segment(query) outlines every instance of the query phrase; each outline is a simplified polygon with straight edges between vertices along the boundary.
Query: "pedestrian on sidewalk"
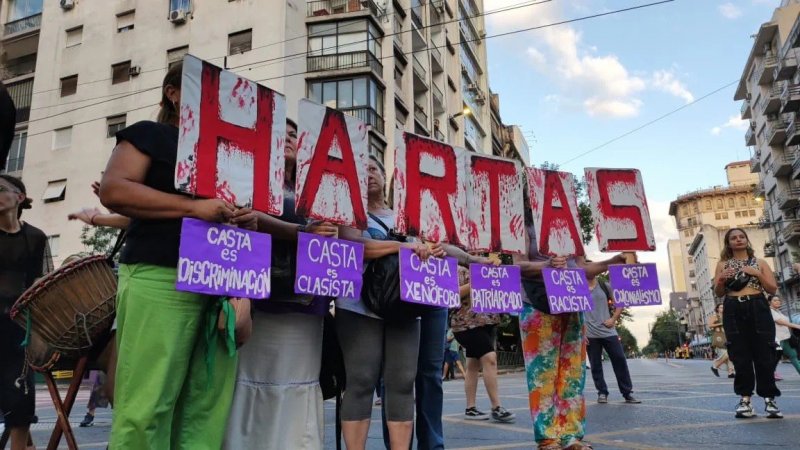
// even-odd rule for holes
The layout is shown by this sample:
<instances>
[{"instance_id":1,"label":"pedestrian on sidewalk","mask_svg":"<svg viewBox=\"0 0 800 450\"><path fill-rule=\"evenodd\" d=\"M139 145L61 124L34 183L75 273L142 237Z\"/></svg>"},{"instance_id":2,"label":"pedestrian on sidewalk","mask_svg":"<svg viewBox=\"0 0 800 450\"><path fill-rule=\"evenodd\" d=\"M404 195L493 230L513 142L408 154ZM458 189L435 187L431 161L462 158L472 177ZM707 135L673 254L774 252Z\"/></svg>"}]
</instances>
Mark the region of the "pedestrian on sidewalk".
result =
<instances>
[{"instance_id":1,"label":"pedestrian on sidewalk","mask_svg":"<svg viewBox=\"0 0 800 450\"><path fill-rule=\"evenodd\" d=\"M769 418L778 418L782 416L775 399L781 394L774 380L775 354L775 327L765 293L774 294L778 288L772 271L764 260L756 258L746 232L740 228L732 228L724 235L724 247L715 271L714 293L719 297L724 297L723 326L728 342L728 354L735 367L734 392L741 397L735 411L736 418L748 418L756 416L750 401L754 390L765 400L765 410Z\"/></svg>"},{"instance_id":2,"label":"pedestrian on sidewalk","mask_svg":"<svg viewBox=\"0 0 800 450\"><path fill-rule=\"evenodd\" d=\"M790 343L792 334L789 328L800 330L800 325L792 323L789 318L780 311L782 301L780 297L775 295L771 297L770 301L771 313L775 324L776 342L783 355L788 357L796 371L800 374L800 363L797 351ZM776 368L775 372L777 375L777 365L780 361L781 357L779 355L776 359Z\"/></svg>"},{"instance_id":3,"label":"pedestrian on sidewalk","mask_svg":"<svg viewBox=\"0 0 800 450\"><path fill-rule=\"evenodd\" d=\"M490 418L496 422L507 423L515 421L515 414L506 410L501 404L498 392L498 378L496 344L497 325L501 322L499 315L476 313L471 310L469 275L469 268L459 267L459 279L461 299L461 305L452 315L450 322L456 340L464 346L467 358L467 367L464 386L466 398L466 406L464 418L468 420L486 420ZM491 403L491 414L478 410L476 397L479 374L483 370L484 385Z\"/></svg>"},{"instance_id":4,"label":"pedestrian on sidewalk","mask_svg":"<svg viewBox=\"0 0 800 450\"><path fill-rule=\"evenodd\" d=\"M443 379L448 380L455 379L455 369L457 368L464 379L466 379L466 375L464 367L461 362L459 350L460 346L459 342L455 338L453 331L450 327L447 333L447 339L445 353L445 360L443 370ZM467 269L459 266L459 272Z\"/></svg>"},{"instance_id":5,"label":"pedestrian on sidewalk","mask_svg":"<svg viewBox=\"0 0 800 450\"><path fill-rule=\"evenodd\" d=\"M712 344L719 356L712 362L711 371L715 376L719 377L719 368L725 364L729 379L735 377L733 365L729 358L727 348L727 339L724 331L722 319L723 319L724 303L718 303L715 308L715 312L708 316L708 325L712 332Z\"/></svg>"},{"instance_id":6,"label":"pedestrian on sidewalk","mask_svg":"<svg viewBox=\"0 0 800 450\"><path fill-rule=\"evenodd\" d=\"M610 358L620 392L627 403L632 404L642 403L632 394L633 388L631 378L623 348L616 330L616 324L623 311L622 307L614 307L613 315L609 309L609 302L613 302L610 288L604 281L594 277L587 277L594 305L592 310L584 313L586 329L588 340L588 355L591 366L591 372L595 386L598 392L597 402L603 404L608 402L608 387L604 379L602 360L602 356L604 349Z\"/></svg>"}]
</instances>

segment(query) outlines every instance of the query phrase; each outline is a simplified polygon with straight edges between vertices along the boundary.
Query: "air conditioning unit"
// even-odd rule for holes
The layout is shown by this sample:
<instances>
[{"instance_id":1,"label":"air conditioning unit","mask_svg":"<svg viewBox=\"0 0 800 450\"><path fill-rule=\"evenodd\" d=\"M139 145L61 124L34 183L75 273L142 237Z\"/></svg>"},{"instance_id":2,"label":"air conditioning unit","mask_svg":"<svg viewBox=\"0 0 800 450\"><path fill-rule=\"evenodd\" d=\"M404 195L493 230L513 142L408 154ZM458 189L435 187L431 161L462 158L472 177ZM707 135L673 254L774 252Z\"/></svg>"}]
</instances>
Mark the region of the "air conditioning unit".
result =
<instances>
[{"instance_id":1,"label":"air conditioning unit","mask_svg":"<svg viewBox=\"0 0 800 450\"><path fill-rule=\"evenodd\" d=\"M131 66L129 69L129 75L132 76L138 76L141 72L141 67L139 66Z\"/></svg>"},{"instance_id":2,"label":"air conditioning unit","mask_svg":"<svg viewBox=\"0 0 800 450\"><path fill-rule=\"evenodd\" d=\"M477 92L479 89L478 85L475 83L469 83L467 86L467 90L471 92Z\"/></svg>"},{"instance_id":3,"label":"air conditioning unit","mask_svg":"<svg viewBox=\"0 0 800 450\"><path fill-rule=\"evenodd\" d=\"M60 0L60 5L62 9L67 10L73 9L75 5L75 0Z\"/></svg>"},{"instance_id":4,"label":"air conditioning unit","mask_svg":"<svg viewBox=\"0 0 800 450\"><path fill-rule=\"evenodd\" d=\"M171 23L180 24L185 23L189 15L189 11L185 9L176 9L169 12L169 19Z\"/></svg>"}]
</instances>

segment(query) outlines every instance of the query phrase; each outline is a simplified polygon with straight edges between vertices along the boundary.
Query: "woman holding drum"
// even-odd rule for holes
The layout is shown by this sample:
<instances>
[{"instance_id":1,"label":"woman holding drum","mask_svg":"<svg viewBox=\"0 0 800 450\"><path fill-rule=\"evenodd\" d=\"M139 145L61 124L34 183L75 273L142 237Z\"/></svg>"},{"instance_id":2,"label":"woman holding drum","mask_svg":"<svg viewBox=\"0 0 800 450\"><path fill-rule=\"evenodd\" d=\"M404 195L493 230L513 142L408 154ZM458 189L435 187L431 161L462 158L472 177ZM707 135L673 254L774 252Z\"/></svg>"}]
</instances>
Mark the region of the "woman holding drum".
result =
<instances>
[{"instance_id":1,"label":"woman holding drum","mask_svg":"<svg viewBox=\"0 0 800 450\"><path fill-rule=\"evenodd\" d=\"M33 372L27 368L25 349L21 345L26 338L26 331L10 319L9 312L17 298L40 277L52 270L52 263L45 233L29 224L21 221L22 211L31 208L31 201L26 195L26 188L20 179L7 175L0 175L0 323L0 400L0 411L4 418L4 427L10 430L11 450L21 450L27 447L30 425L34 419L35 391Z\"/></svg>"}]
</instances>

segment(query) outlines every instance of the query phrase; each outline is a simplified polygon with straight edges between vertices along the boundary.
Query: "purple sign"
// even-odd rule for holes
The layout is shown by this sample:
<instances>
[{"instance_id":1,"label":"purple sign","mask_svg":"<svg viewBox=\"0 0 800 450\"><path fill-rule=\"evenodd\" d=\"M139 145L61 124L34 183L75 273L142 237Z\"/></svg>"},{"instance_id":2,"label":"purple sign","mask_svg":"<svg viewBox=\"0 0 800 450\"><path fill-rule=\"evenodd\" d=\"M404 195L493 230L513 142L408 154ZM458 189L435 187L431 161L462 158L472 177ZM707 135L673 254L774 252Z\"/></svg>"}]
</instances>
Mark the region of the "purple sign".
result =
<instances>
[{"instance_id":1,"label":"purple sign","mask_svg":"<svg viewBox=\"0 0 800 450\"><path fill-rule=\"evenodd\" d=\"M271 270L271 235L225 225L207 222L195 219L183 218L179 251L178 273L176 285L176 290L212 295L262 299L269 298L271 290L270 276Z\"/></svg>"},{"instance_id":2,"label":"purple sign","mask_svg":"<svg viewBox=\"0 0 800 450\"><path fill-rule=\"evenodd\" d=\"M549 306L552 314L568 313L572 312L589 311L593 309L593 303L584 270L575 268L561 269L543 268L543 277Z\"/></svg>"},{"instance_id":3,"label":"purple sign","mask_svg":"<svg viewBox=\"0 0 800 450\"><path fill-rule=\"evenodd\" d=\"M646 264L618 265L609 265L609 275L613 298L616 307L642 306L661 305L662 302L656 267L654 263Z\"/></svg>"},{"instance_id":4,"label":"purple sign","mask_svg":"<svg viewBox=\"0 0 800 450\"><path fill-rule=\"evenodd\" d=\"M352 299L356 299L360 296L363 280L362 272L364 248L364 244L306 233L298 233L295 293Z\"/></svg>"},{"instance_id":5,"label":"purple sign","mask_svg":"<svg viewBox=\"0 0 800 450\"><path fill-rule=\"evenodd\" d=\"M451 257L441 258L432 257L422 261L418 255L408 248L401 248L399 254L399 273L401 286L400 297L403 301L441 307L453 308L460 305L457 260Z\"/></svg>"},{"instance_id":6,"label":"purple sign","mask_svg":"<svg viewBox=\"0 0 800 450\"><path fill-rule=\"evenodd\" d=\"M470 276L472 311L479 313L493 313L520 312L523 308L521 289L521 274L519 266L498 266L486 264L470 264Z\"/></svg>"}]
</instances>

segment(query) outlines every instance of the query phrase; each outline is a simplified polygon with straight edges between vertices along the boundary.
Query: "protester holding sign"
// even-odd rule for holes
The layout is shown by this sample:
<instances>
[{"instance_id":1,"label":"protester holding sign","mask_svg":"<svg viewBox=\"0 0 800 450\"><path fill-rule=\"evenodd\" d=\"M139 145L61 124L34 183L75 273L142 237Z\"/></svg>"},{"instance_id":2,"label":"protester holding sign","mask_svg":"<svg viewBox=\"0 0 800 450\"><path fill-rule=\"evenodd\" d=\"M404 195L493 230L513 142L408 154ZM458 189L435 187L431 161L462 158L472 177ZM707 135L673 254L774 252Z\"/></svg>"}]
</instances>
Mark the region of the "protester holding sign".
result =
<instances>
[{"instance_id":1,"label":"protester holding sign","mask_svg":"<svg viewBox=\"0 0 800 450\"><path fill-rule=\"evenodd\" d=\"M330 302L328 298L294 294L298 234L304 232L325 236L336 236L336 226L324 223L308 223L305 219L295 214L295 185L297 142L297 125L287 118L284 152L285 180L283 195L283 215L275 217L262 213L255 213L258 219L258 231L272 234L272 290L270 299L254 301L253 335L241 351L236 379L234 398L225 441L225 449L259 448L280 450L289 448L314 450L322 448L324 420L319 380L322 346L323 318Z\"/></svg>"},{"instance_id":2,"label":"protester holding sign","mask_svg":"<svg viewBox=\"0 0 800 450\"><path fill-rule=\"evenodd\" d=\"M774 398L781 396L774 379L774 353L775 328L767 299L763 292L774 294L778 288L772 271L764 260L756 258L746 232L739 228L732 228L724 235L724 246L715 273L715 293L719 298L724 296L723 325L728 344L728 354L735 367L734 392L742 397L735 411L737 418L748 418L756 416L750 401L754 390L765 399L765 409L769 417L782 417Z\"/></svg>"},{"instance_id":3,"label":"protester holding sign","mask_svg":"<svg viewBox=\"0 0 800 450\"><path fill-rule=\"evenodd\" d=\"M464 418L468 420L486 420L490 418L498 422L511 422L515 421L515 415L502 407L498 393L496 340L497 326L500 322L499 314L488 314L476 313L471 310L469 286L469 270L462 267L459 271L460 284L467 287L465 295L461 295L461 306L452 314L450 322L455 338L466 349L467 364L464 388L466 396L466 406ZM484 384L491 403L491 414L487 414L477 409L476 397L479 374L483 370Z\"/></svg>"},{"instance_id":4,"label":"protester holding sign","mask_svg":"<svg viewBox=\"0 0 800 450\"><path fill-rule=\"evenodd\" d=\"M177 191L173 183L177 157L179 109L182 65L178 63L168 71L162 84L162 100L157 122L141 121L117 133L117 145L104 173L100 188L100 198L103 205L131 219L126 245L120 258L117 310L118 375L115 390L115 414L110 447L116 449L145 448L220 448L232 398L236 359L226 351L225 339L206 329L214 330L221 305L218 299L175 290L182 217L191 217L211 222L225 222L247 213L220 199L194 199ZM253 221L239 224L254 227Z\"/></svg>"}]
</instances>

